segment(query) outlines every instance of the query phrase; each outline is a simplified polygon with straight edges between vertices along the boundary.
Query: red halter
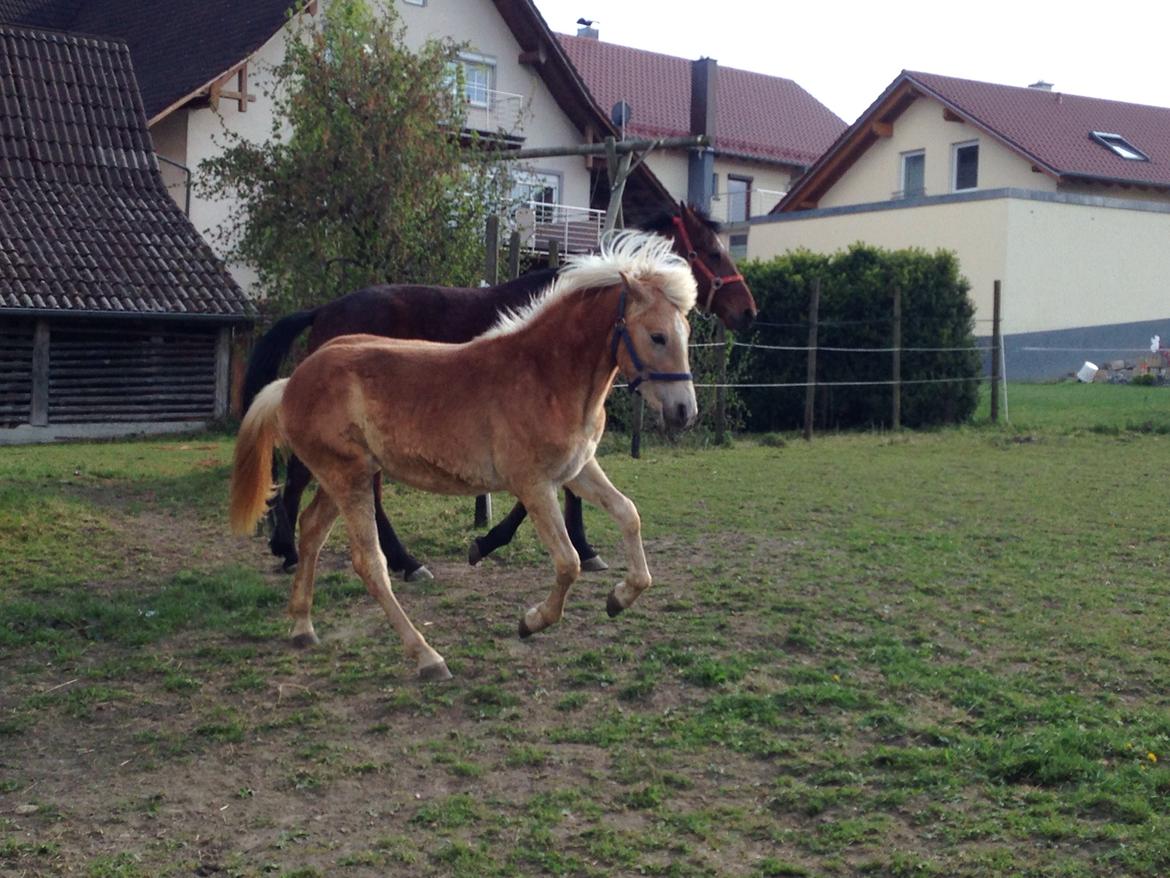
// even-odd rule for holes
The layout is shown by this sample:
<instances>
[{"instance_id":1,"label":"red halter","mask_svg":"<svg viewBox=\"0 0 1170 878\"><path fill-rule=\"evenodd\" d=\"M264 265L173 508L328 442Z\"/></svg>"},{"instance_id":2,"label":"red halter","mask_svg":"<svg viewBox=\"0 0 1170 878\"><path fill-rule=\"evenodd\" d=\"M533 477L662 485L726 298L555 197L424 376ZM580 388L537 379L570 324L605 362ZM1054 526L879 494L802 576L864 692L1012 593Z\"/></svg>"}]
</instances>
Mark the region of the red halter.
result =
<instances>
[{"instance_id":1,"label":"red halter","mask_svg":"<svg viewBox=\"0 0 1170 878\"><path fill-rule=\"evenodd\" d=\"M681 215L672 217L672 221L676 228L686 251L686 256L692 267L697 266L708 279L709 287L706 301L703 305L702 310L710 314L715 293L726 284L738 282L743 283L744 279L741 273L721 276L715 274L699 257L691 241L683 219Z\"/></svg>"}]
</instances>

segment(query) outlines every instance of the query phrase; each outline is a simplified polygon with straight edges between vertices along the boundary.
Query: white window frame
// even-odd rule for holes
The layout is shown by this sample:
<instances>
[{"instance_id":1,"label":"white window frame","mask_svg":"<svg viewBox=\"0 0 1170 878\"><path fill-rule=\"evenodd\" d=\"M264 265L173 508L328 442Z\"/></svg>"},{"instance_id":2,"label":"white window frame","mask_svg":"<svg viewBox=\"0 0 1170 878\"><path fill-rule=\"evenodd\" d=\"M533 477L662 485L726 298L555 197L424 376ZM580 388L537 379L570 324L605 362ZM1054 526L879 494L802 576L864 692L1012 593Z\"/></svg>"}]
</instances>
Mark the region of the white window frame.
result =
<instances>
[{"instance_id":1,"label":"white window frame","mask_svg":"<svg viewBox=\"0 0 1170 878\"><path fill-rule=\"evenodd\" d=\"M899 172L900 178L899 182L901 197L906 198L924 196L926 189L925 163L926 153L925 149L903 151L900 155ZM921 190L912 193L908 191L906 178L907 160L915 157L922 157L922 177Z\"/></svg>"},{"instance_id":2,"label":"white window frame","mask_svg":"<svg viewBox=\"0 0 1170 878\"><path fill-rule=\"evenodd\" d=\"M976 139L952 144L951 161L951 188L953 192L972 191L979 188L979 173L980 141ZM958 184L959 160L959 153L961 149L975 147L977 151L976 156L976 180L975 185L960 188Z\"/></svg>"},{"instance_id":3,"label":"white window frame","mask_svg":"<svg viewBox=\"0 0 1170 878\"><path fill-rule=\"evenodd\" d=\"M467 52L459 52L458 58L463 80L463 97L468 105L483 108L490 108L492 94L495 90L496 82L496 59L490 56ZM487 82L482 88L484 93L482 101L472 98L470 94L471 90L471 81L468 74L471 69L484 69L487 74Z\"/></svg>"},{"instance_id":4,"label":"white window frame","mask_svg":"<svg viewBox=\"0 0 1170 878\"><path fill-rule=\"evenodd\" d=\"M426 7L426 0L403 0L404 4L411 5L421 7Z\"/></svg>"}]
</instances>

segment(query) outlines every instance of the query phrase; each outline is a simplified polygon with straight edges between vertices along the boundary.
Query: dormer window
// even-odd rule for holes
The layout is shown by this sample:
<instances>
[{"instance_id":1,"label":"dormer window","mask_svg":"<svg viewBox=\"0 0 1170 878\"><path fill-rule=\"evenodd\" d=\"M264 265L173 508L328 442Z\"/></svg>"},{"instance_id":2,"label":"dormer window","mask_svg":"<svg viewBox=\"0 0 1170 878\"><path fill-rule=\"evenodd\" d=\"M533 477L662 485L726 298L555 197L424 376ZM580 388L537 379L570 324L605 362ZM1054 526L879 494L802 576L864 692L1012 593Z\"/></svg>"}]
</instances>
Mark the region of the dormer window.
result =
<instances>
[{"instance_id":1,"label":"dormer window","mask_svg":"<svg viewBox=\"0 0 1170 878\"><path fill-rule=\"evenodd\" d=\"M1090 136L1096 141L1123 159L1137 161L1149 161L1149 157L1131 144L1120 134L1097 131L1093 131Z\"/></svg>"}]
</instances>

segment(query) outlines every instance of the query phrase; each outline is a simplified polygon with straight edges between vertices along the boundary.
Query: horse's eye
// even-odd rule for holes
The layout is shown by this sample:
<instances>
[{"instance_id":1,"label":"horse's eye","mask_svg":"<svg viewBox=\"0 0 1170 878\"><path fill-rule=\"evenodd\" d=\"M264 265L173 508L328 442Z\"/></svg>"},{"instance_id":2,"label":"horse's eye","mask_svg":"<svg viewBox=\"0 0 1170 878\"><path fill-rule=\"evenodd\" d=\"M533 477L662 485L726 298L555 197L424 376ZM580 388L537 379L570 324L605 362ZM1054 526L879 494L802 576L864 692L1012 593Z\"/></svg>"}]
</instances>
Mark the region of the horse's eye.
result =
<instances>
[{"instance_id":1,"label":"horse's eye","mask_svg":"<svg viewBox=\"0 0 1170 878\"><path fill-rule=\"evenodd\" d=\"M652 333L650 337L653 343L664 346L667 342L666 334L660 333Z\"/></svg>"}]
</instances>

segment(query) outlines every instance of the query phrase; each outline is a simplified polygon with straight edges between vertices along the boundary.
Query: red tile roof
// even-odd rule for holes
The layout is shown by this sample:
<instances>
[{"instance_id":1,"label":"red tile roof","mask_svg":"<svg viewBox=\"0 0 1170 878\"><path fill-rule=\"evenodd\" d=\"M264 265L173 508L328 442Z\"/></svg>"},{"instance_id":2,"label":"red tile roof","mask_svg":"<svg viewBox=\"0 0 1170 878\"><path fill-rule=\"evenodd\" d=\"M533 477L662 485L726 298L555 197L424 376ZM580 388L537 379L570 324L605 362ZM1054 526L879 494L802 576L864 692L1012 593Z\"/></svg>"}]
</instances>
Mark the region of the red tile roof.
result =
<instances>
[{"instance_id":1,"label":"red tile roof","mask_svg":"<svg viewBox=\"0 0 1170 878\"><path fill-rule=\"evenodd\" d=\"M792 187L773 213L814 208L822 197L878 139L877 130L894 123L908 107L923 96L939 101L954 116L987 133L1042 171L1061 181L1076 181L1170 189L1170 109L1066 94L1035 88L1002 85L904 70L846 132L842 134ZM1147 156L1149 161L1124 159L1091 137L1094 131L1119 135Z\"/></svg>"},{"instance_id":2,"label":"red tile roof","mask_svg":"<svg viewBox=\"0 0 1170 878\"><path fill-rule=\"evenodd\" d=\"M16 29L0 25L0 310L99 312L146 315L179 314L234 320L251 317L252 309L243 293L164 188L154 156L126 44L46 31Z\"/></svg>"},{"instance_id":3,"label":"red tile roof","mask_svg":"<svg viewBox=\"0 0 1170 878\"><path fill-rule=\"evenodd\" d=\"M1059 176L1170 187L1170 109L1066 94L1032 88L992 84L906 70L903 76L1012 148ZM1125 160L1090 137L1093 131L1119 134L1151 159L1147 161Z\"/></svg>"},{"instance_id":4,"label":"red tile roof","mask_svg":"<svg viewBox=\"0 0 1170 878\"><path fill-rule=\"evenodd\" d=\"M720 66L717 79L715 149L760 160L803 166L811 164L847 128L843 121L792 80ZM690 134L691 60L613 44L596 39L557 34L557 38L601 106L607 110L622 99L632 107L631 132L644 137L683 136Z\"/></svg>"}]
</instances>

